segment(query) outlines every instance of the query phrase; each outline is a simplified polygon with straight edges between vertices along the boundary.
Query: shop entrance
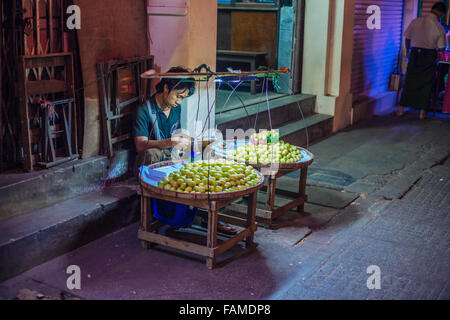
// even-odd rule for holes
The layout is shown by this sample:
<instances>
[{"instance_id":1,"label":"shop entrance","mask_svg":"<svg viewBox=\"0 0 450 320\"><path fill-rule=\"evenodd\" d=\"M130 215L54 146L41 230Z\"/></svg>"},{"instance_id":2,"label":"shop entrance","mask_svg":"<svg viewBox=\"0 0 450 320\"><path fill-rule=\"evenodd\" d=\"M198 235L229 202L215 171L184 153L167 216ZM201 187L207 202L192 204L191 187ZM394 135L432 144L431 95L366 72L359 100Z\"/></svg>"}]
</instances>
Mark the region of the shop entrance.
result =
<instances>
[{"instance_id":1,"label":"shop entrance","mask_svg":"<svg viewBox=\"0 0 450 320\"><path fill-rule=\"evenodd\" d=\"M292 72L281 77L278 83L274 85L271 81L267 83L263 80L239 83L221 83L216 112L221 112L224 106L226 110L230 108L236 108L248 103L255 103L259 99L266 100L266 98L273 99L290 94L300 93L301 84L301 72L304 14L304 0L218 0L217 56L217 71L237 70L246 71L262 69L277 69L283 67L289 68ZM238 97L232 96L228 99L232 90L238 91Z\"/></svg>"}]
</instances>

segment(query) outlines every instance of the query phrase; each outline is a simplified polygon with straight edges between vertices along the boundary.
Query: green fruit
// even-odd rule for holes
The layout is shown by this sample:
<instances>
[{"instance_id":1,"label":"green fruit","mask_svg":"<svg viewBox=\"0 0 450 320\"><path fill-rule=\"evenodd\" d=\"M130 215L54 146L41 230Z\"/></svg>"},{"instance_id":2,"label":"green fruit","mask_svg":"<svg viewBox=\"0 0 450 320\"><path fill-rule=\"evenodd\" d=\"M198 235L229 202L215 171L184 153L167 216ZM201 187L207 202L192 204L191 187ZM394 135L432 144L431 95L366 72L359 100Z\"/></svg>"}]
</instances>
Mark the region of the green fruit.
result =
<instances>
[{"instance_id":1,"label":"green fruit","mask_svg":"<svg viewBox=\"0 0 450 320\"><path fill-rule=\"evenodd\" d=\"M229 160L218 160L216 161L199 161L186 165L179 171L173 172L158 183L158 186L171 190L190 193L201 193L208 192L213 193L222 192L226 192L244 189L249 187L251 179L257 178L258 176L253 168L242 163L227 161ZM265 150L266 146L262 146L259 150ZM247 152L239 154L246 156ZM264 156L268 155L266 150Z\"/></svg>"}]
</instances>

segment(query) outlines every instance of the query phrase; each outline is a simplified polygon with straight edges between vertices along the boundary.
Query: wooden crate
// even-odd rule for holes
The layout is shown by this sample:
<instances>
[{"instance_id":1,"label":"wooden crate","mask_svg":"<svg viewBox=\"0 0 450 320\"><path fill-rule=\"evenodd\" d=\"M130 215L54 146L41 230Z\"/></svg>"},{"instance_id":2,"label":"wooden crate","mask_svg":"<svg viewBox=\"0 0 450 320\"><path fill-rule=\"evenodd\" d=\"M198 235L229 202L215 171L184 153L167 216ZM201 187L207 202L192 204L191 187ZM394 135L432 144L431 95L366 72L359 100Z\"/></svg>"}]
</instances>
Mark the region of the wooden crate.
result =
<instances>
[{"instance_id":1,"label":"wooden crate","mask_svg":"<svg viewBox=\"0 0 450 320\"><path fill-rule=\"evenodd\" d=\"M73 65L72 53L60 53L37 56L20 56L17 63L19 79L17 88L19 92L19 109L21 121L22 143L24 159L23 164L25 170L32 171L35 165L39 165L48 168L55 165L78 158L77 133L77 110L75 100ZM60 119L60 123L64 126L66 150L64 154L57 154L55 150L55 133L52 129L52 123L50 115L50 108L42 108L43 101L52 105ZM32 121L36 122L38 118L40 130L38 140L40 140L39 155L40 162L33 161L32 142L36 137L31 136L37 132L33 128Z\"/></svg>"},{"instance_id":2,"label":"wooden crate","mask_svg":"<svg viewBox=\"0 0 450 320\"><path fill-rule=\"evenodd\" d=\"M150 83L139 76L145 71L153 68L153 56L140 57L127 59L104 62L97 64L97 73L99 80L99 96L102 125L103 130L102 141L104 153L111 157L114 155L114 145L132 140L132 130L120 124L119 121L132 117L137 107L150 97L151 93ZM127 96L121 102L119 85L124 79L120 77L120 71L128 70L131 76L129 82L134 88L126 94L121 96ZM114 121L119 129L113 132L112 127Z\"/></svg>"}]
</instances>

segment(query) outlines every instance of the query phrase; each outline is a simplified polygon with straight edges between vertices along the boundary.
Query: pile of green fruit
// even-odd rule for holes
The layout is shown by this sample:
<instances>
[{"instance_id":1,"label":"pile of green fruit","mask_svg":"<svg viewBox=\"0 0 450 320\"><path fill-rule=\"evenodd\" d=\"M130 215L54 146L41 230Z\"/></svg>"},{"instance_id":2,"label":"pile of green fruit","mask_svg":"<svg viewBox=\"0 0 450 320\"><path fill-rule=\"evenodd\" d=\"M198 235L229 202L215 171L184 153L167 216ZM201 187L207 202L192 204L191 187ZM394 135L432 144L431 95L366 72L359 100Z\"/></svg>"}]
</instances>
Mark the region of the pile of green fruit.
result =
<instances>
[{"instance_id":1,"label":"pile of green fruit","mask_svg":"<svg viewBox=\"0 0 450 320\"><path fill-rule=\"evenodd\" d=\"M256 145L249 143L234 150L229 152L227 157L232 160L244 161L248 163L262 164L275 163L294 163L299 161L302 157L300 150L297 147L281 141L277 143L262 144Z\"/></svg>"},{"instance_id":2,"label":"pile of green fruit","mask_svg":"<svg viewBox=\"0 0 450 320\"><path fill-rule=\"evenodd\" d=\"M229 192L241 190L249 188L258 184L260 180L260 176L254 168L241 163L219 159L221 160L197 161L193 163L186 164L183 168L178 171L173 172L168 176L164 177L157 185L161 188L174 191L190 193L212 193Z\"/></svg>"},{"instance_id":3,"label":"pile of green fruit","mask_svg":"<svg viewBox=\"0 0 450 320\"><path fill-rule=\"evenodd\" d=\"M256 133L251 136L250 138L250 142L256 145L272 143L276 143L279 141L280 135L278 130L274 130L268 131L263 129L260 133Z\"/></svg>"}]
</instances>

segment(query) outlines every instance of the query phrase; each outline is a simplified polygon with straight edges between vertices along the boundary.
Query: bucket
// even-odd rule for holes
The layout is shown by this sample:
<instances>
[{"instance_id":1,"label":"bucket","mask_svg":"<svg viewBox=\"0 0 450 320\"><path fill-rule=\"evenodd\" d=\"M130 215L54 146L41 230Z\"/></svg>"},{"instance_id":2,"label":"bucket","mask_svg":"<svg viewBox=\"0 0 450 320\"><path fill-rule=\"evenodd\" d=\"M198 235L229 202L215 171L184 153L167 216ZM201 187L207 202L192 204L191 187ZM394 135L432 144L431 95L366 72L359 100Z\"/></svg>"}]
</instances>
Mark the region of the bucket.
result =
<instances>
[{"instance_id":1,"label":"bucket","mask_svg":"<svg viewBox=\"0 0 450 320\"><path fill-rule=\"evenodd\" d=\"M183 227L191 224L193 221L199 209L195 207L191 208L189 206L158 199L152 199L155 218L159 221L171 226L176 227Z\"/></svg>"}]
</instances>

